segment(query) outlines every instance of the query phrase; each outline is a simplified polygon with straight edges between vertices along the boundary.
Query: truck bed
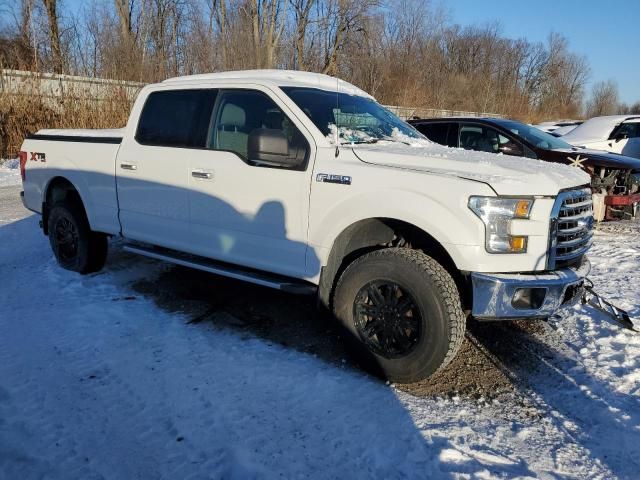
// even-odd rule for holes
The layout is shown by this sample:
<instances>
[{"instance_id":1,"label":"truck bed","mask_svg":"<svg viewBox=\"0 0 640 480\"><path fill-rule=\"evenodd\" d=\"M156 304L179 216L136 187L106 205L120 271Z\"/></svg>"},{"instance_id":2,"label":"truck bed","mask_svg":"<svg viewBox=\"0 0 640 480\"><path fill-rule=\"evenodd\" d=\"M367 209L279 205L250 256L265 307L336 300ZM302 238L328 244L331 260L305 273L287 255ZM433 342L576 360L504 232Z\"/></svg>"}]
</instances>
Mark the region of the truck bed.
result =
<instances>
[{"instance_id":1,"label":"truck bed","mask_svg":"<svg viewBox=\"0 0 640 480\"><path fill-rule=\"evenodd\" d=\"M118 210L115 173L115 161L124 133L124 129L44 129L27 138L21 148L26 154L24 193L25 206L36 212L41 212L44 195L48 185L59 177L65 178L73 184L80 194L84 203L91 228L96 231L113 234L119 233Z\"/></svg>"}]
</instances>

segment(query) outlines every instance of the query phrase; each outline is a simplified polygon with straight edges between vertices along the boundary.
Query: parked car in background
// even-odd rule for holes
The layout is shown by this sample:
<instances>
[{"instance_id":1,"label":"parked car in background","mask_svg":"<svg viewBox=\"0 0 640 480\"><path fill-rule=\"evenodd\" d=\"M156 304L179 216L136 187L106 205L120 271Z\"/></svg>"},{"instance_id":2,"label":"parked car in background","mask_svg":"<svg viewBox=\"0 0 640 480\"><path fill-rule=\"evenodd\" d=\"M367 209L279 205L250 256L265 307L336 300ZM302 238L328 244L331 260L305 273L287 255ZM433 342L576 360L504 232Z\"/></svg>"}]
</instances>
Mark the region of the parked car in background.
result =
<instances>
[{"instance_id":1,"label":"parked car in background","mask_svg":"<svg viewBox=\"0 0 640 480\"><path fill-rule=\"evenodd\" d=\"M624 115L594 117L563 136L564 140L574 146L607 151L633 157L640 158L640 116Z\"/></svg>"},{"instance_id":2,"label":"parked car in background","mask_svg":"<svg viewBox=\"0 0 640 480\"><path fill-rule=\"evenodd\" d=\"M492 118L458 117L411 120L408 122L433 141L447 146L519 157L534 158L551 162L567 164L582 169L591 175L591 187L594 194L594 213L597 220L635 217L640 199L640 159L602 151L579 148L568 143L563 138L557 138L534 127L513 120Z\"/></svg>"},{"instance_id":3,"label":"parked car in background","mask_svg":"<svg viewBox=\"0 0 640 480\"><path fill-rule=\"evenodd\" d=\"M559 121L554 121L542 122L533 126L545 132L550 133L555 133L561 129L565 129L560 135L564 134L581 124L584 121L578 120L561 120ZM555 136L560 136L556 134Z\"/></svg>"},{"instance_id":4,"label":"parked car in background","mask_svg":"<svg viewBox=\"0 0 640 480\"><path fill-rule=\"evenodd\" d=\"M570 125L562 126L548 133L556 137L560 137L563 136L572 131L579 126L582 122L578 122Z\"/></svg>"}]
</instances>

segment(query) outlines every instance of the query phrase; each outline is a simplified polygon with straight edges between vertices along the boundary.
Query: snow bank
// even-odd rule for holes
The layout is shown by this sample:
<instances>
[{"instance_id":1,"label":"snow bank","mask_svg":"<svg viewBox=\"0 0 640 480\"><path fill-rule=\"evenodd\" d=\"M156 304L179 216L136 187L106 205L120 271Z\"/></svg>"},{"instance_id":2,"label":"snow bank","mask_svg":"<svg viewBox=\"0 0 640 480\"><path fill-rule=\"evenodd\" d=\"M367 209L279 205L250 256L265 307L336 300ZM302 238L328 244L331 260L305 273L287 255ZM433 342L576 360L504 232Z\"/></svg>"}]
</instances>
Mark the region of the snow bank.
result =
<instances>
[{"instance_id":1,"label":"snow bank","mask_svg":"<svg viewBox=\"0 0 640 480\"><path fill-rule=\"evenodd\" d=\"M19 158L13 159L6 159L0 160L0 187L20 185L21 183L21 179L19 169Z\"/></svg>"},{"instance_id":2,"label":"snow bank","mask_svg":"<svg viewBox=\"0 0 640 480\"><path fill-rule=\"evenodd\" d=\"M12 159L6 159L0 160L0 167L8 169L18 169L19 167L19 158L16 158Z\"/></svg>"}]
</instances>

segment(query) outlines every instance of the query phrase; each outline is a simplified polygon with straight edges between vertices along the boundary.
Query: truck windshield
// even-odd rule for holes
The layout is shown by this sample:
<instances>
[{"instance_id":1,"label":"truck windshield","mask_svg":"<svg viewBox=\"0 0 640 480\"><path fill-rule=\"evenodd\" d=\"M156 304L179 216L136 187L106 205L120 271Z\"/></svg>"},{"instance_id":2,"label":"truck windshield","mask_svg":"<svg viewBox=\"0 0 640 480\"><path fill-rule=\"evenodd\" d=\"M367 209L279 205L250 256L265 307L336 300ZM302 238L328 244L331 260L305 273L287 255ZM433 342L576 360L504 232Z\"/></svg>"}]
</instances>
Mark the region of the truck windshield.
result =
<instances>
[{"instance_id":1,"label":"truck windshield","mask_svg":"<svg viewBox=\"0 0 640 480\"><path fill-rule=\"evenodd\" d=\"M375 143L381 140L397 141L407 143L413 140L428 142L426 138L419 132L373 100L365 97L343 93L338 93L315 88L293 87L280 87L291 99L310 119L323 134L334 142L337 133L340 143Z\"/></svg>"}]
</instances>

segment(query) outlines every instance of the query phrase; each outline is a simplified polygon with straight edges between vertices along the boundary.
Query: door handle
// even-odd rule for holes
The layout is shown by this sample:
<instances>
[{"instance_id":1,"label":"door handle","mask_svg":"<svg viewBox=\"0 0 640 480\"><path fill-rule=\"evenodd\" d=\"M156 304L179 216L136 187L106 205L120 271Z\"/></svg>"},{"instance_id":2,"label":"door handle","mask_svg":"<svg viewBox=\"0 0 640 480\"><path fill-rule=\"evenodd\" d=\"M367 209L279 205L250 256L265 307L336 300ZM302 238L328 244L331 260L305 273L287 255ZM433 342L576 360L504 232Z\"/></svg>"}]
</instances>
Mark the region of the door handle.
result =
<instances>
[{"instance_id":1,"label":"door handle","mask_svg":"<svg viewBox=\"0 0 640 480\"><path fill-rule=\"evenodd\" d=\"M213 175L212 174L211 172L200 170L193 170L191 173L192 177L200 179L211 179Z\"/></svg>"},{"instance_id":2,"label":"door handle","mask_svg":"<svg viewBox=\"0 0 640 480\"><path fill-rule=\"evenodd\" d=\"M125 163L121 163L120 166L122 169L129 170L137 170L137 165L133 164Z\"/></svg>"}]
</instances>

